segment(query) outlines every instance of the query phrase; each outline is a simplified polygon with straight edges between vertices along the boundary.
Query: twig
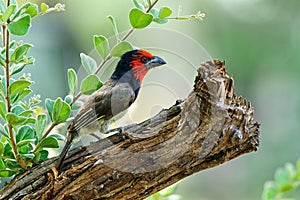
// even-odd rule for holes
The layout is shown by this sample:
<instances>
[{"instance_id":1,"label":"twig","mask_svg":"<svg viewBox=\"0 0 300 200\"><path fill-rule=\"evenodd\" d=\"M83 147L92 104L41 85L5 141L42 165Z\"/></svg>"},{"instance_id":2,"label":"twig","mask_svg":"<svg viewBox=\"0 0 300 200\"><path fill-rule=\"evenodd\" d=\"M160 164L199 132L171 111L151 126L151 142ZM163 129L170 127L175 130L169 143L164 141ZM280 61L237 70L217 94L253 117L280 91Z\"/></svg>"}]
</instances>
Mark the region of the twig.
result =
<instances>
[{"instance_id":1,"label":"twig","mask_svg":"<svg viewBox=\"0 0 300 200\"><path fill-rule=\"evenodd\" d=\"M80 91L73 99L70 105L70 106L74 106L73 105L79 98L82 94Z\"/></svg>"},{"instance_id":2,"label":"twig","mask_svg":"<svg viewBox=\"0 0 300 200\"><path fill-rule=\"evenodd\" d=\"M9 32L6 25L10 23L10 19L8 19L6 24L4 25L2 25L3 41L3 45L5 46L5 67L6 87L6 98L5 96L6 101L7 111L8 113L11 112L11 104L9 90L10 80L10 76L9 63L10 65L9 56L9 44L10 40L9 35L10 37ZM26 162L18 155L18 151L16 143L13 132L13 125L9 123L8 122L8 126L9 136L13 152L14 155L16 159L21 166L22 168L26 169ZM11 5L10 4L10 0L7 1L7 6Z\"/></svg>"},{"instance_id":3,"label":"twig","mask_svg":"<svg viewBox=\"0 0 300 200\"><path fill-rule=\"evenodd\" d=\"M135 29L133 28L131 28L128 32L122 39L122 41L126 40L133 32Z\"/></svg>"},{"instance_id":4,"label":"twig","mask_svg":"<svg viewBox=\"0 0 300 200\"><path fill-rule=\"evenodd\" d=\"M156 1L152 3L149 7L146 12L147 14L156 4L156 2L157 4L159 0L156 0Z\"/></svg>"},{"instance_id":5,"label":"twig","mask_svg":"<svg viewBox=\"0 0 300 200\"><path fill-rule=\"evenodd\" d=\"M58 123L54 123L54 121L49 128L47 130L43 136L38 142L38 143L34 149L33 152L34 153L38 150L42 142L49 134L57 124Z\"/></svg>"}]
</instances>

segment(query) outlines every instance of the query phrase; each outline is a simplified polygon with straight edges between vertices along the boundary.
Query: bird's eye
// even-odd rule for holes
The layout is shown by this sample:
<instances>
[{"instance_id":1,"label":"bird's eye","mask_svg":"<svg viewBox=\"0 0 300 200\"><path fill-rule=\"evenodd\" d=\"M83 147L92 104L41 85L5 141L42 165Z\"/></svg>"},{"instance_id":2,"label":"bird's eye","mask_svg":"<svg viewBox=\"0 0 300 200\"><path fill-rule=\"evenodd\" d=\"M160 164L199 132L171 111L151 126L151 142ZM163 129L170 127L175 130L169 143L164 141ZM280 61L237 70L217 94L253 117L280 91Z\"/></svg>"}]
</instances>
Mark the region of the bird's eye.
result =
<instances>
[{"instance_id":1,"label":"bird's eye","mask_svg":"<svg viewBox=\"0 0 300 200\"><path fill-rule=\"evenodd\" d=\"M141 59L141 62L145 64L146 63L149 61L149 58L145 56L144 55Z\"/></svg>"}]
</instances>

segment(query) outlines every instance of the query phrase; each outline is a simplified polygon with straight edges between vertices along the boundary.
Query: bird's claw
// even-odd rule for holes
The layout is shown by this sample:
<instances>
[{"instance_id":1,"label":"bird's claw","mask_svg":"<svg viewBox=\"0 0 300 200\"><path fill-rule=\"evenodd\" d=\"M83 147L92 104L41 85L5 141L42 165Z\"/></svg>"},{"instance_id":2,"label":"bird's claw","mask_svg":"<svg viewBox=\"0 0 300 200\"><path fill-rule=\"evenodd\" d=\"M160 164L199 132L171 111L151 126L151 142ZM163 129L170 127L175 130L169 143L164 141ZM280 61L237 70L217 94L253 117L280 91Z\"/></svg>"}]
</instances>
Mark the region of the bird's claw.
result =
<instances>
[{"instance_id":1,"label":"bird's claw","mask_svg":"<svg viewBox=\"0 0 300 200\"><path fill-rule=\"evenodd\" d=\"M105 132L105 134L114 133L112 132L117 132L118 135L120 135L120 134L125 132L131 128L137 125L138 124L132 123L134 124L130 124L128 125L123 127L119 127L112 129L109 130Z\"/></svg>"},{"instance_id":2,"label":"bird's claw","mask_svg":"<svg viewBox=\"0 0 300 200\"><path fill-rule=\"evenodd\" d=\"M118 136L122 136L123 140L125 140L129 139L128 135L126 134L122 134L124 133L130 129L131 128L137 125L135 124L130 124L128 125L123 127L119 127L112 129L109 130L104 133L107 134L108 134L116 132L116 133Z\"/></svg>"},{"instance_id":3,"label":"bird's claw","mask_svg":"<svg viewBox=\"0 0 300 200\"><path fill-rule=\"evenodd\" d=\"M105 134L109 134L112 133L117 132L118 136L119 135L124 132L124 128L123 127L119 127L117 128L111 129L105 132Z\"/></svg>"}]
</instances>

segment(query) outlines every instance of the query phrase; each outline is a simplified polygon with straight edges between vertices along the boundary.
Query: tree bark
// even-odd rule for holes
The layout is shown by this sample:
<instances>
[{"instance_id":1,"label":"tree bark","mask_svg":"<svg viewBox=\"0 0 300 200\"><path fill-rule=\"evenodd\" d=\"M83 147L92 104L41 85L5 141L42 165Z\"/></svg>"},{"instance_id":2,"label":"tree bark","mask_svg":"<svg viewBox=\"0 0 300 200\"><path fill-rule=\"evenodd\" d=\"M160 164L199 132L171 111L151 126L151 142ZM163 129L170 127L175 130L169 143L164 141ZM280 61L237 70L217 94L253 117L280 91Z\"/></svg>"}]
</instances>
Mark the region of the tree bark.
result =
<instances>
[{"instance_id":1,"label":"tree bark","mask_svg":"<svg viewBox=\"0 0 300 200\"><path fill-rule=\"evenodd\" d=\"M179 100L171 108L163 110L152 118L133 127L124 127L124 133L116 134L85 147L80 147L69 152L62 166L60 173L56 174L51 169L55 164L56 158L48 160L17 176L0 191L1 199L143 199L176 182L192 174L218 165L244 154L257 150L259 143L259 124L253 120L254 110L250 103L241 97L235 96L233 79L227 75L225 68L225 62L215 61L202 63L198 71L193 90L184 102Z\"/></svg>"}]
</instances>

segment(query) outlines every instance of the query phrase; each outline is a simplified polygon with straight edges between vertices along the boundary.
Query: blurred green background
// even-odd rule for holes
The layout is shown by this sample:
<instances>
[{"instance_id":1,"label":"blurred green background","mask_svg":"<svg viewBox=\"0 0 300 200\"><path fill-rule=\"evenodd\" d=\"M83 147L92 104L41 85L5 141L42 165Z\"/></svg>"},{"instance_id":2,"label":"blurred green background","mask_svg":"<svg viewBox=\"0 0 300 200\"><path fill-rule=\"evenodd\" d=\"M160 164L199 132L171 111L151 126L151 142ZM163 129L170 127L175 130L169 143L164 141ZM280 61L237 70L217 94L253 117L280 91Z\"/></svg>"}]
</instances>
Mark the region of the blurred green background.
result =
<instances>
[{"instance_id":1,"label":"blurred green background","mask_svg":"<svg viewBox=\"0 0 300 200\"><path fill-rule=\"evenodd\" d=\"M214 168L198 173L183 180L179 186L178 193L186 200L255 200L260 199L264 182L272 179L275 169L287 162L295 162L300 156L300 88L300 25L299 0L282 1L278 0L191 0L187 1L179 0L168 1L160 0L158 5L168 5L176 11L179 5L182 5L182 15L193 14L200 10L207 14L204 21L193 20L185 22L179 21L172 21L163 27L178 31L192 38L204 47L212 58L226 60L226 64L229 74L234 77L237 93L251 101L255 108L255 119L261 123L261 143L258 152L248 154ZM113 15L117 21L120 32L127 31L129 27L128 12L133 5L131 0L86 0L58 1L50 0L46 2L50 5L60 2L66 4L66 12L51 14L35 19L31 30L24 40L35 45L30 54L36 58L36 64L32 68L32 79L36 82L35 86L36 92L42 94L43 98L61 96L67 94L67 83L66 72L68 67L73 67L77 69L80 65L79 53L84 51L87 55L93 48L92 38L93 34L113 35L113 31L106 15ZM163 102L156 94L146 97L144 93L144 99L155 101L157 105L164 107L171 105L172 101ZM165 35L156 35L155 42L169 40ZM198 55L196 49L190 49L186 54ZM146 43L155 39L146 37L142 39ZM193 77L187 80L189 86L193 81ZM186 43L179 43L182 47L184 49ZM162 27L158 25L151 25L151 27ZM161 108L154 107L155 112ZM170 79L170 87L174 85ZM185 77L191 77L194 72ZM188 94L187 88L183 94ZM174 94L181 97L185 95Z\"/></svg>"}]
</instances>

